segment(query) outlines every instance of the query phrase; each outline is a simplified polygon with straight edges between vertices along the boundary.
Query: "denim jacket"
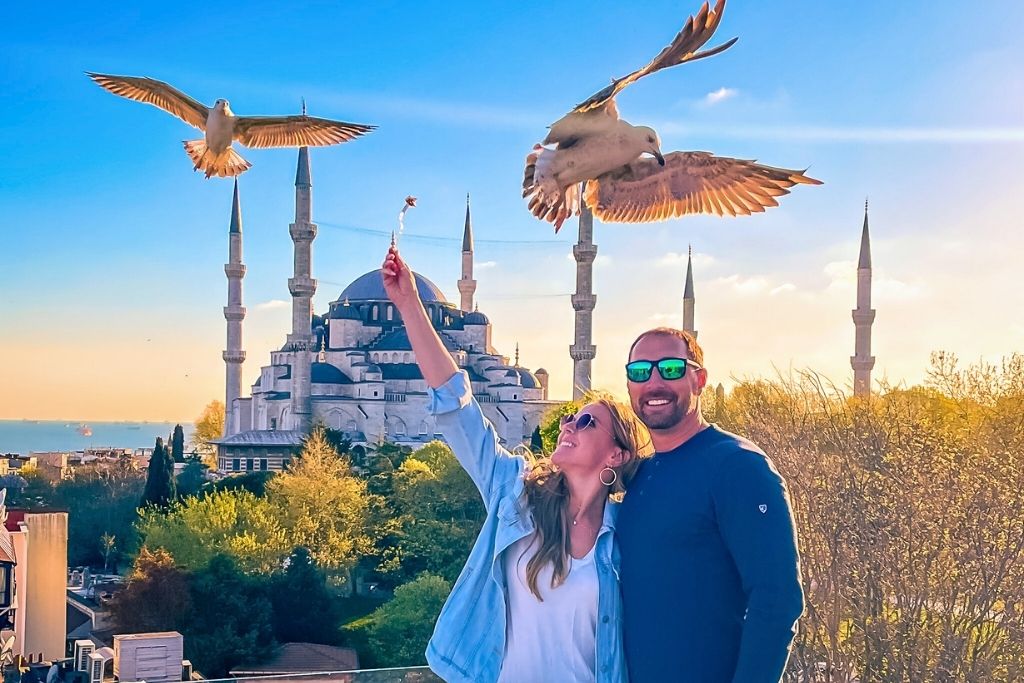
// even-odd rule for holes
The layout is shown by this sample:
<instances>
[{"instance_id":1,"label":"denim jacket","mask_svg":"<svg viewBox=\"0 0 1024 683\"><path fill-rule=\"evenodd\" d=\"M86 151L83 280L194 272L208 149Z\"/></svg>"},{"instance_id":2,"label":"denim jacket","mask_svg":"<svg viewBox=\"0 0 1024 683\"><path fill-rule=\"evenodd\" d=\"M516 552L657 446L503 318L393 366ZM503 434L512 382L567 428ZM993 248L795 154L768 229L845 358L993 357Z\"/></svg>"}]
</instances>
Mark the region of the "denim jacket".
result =
<instances>
[{"instance_id":1,"label":"denim jacket","mask_svg":"<svg viewBox=\"0 0 1024 683\"><path fill-rule=\"evenodd\" d=\"M484 416L472 393L468 375L461 370L440 388L430 391L430 412L436 416L439 429L480 492L486 507L486 518L469 557L440 614L426 652L426 657L431 669L448 683L494 683L500 674L505 649L507 582L502 555L515 542L533 533L535 525L527 504L524 484L526 461L502 448L493 426ZM597 538L595 556L599 579L599 595L595 669L597 683L623 683L627 680L622 645L622 610L618 576L618 554L613 533L618 504L609 501L605 506L604 519Z\"/></svg>"}]
</instances>

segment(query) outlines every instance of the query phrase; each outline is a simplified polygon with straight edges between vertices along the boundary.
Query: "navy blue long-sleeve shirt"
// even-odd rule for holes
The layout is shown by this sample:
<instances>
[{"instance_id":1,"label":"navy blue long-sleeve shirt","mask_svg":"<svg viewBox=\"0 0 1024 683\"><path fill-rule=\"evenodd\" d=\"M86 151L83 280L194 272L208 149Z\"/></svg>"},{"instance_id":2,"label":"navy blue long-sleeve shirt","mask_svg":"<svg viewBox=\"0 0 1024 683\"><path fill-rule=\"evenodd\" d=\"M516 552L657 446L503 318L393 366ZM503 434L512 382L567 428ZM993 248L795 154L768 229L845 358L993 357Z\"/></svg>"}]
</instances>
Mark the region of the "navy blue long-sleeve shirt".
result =
<instances>
[{"instance_id":1,"label":"navy blue long-sleeve shirt","mask_svg":"<svg viewBox=\"0 0 1024 683\"><path fill-rule=\"evenodd\" d=\"M620 545L625 649L630 683L777 683L782 677L803 604L795 528L785 483L767 456L751 442L711 425L672 451L657 454L643 463L628 489L620 511L617 534Z\"/></svg>"}]
</instances>

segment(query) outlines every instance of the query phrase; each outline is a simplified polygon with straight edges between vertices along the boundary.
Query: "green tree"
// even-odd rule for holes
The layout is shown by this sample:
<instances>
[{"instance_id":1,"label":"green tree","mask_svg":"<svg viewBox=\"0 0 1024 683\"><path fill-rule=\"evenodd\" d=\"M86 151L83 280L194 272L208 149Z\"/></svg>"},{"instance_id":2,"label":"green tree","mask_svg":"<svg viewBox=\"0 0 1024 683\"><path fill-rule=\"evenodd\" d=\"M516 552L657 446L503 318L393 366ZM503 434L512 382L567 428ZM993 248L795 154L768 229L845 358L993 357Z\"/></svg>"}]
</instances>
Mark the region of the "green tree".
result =
<instances>
[{"instance_id":1,"label":"green tree","mask_svg":"<svg viewBox=\"0 0 1024 683\"><path fill-rule=\"evenodd\" d=\"M424 652L443 604L451 590L451 584L441 577L424 573L415 580L397 588L393 599L380 607L368 616L351 623L345 628L365 638L368 664L379 667L395 667L425 665Z\"/></svg>"},{"instance_id":2,"label":"green tree","mask_svg":"<svg viewBox=\"0 0 1024 683\"><path fill-rule=\"evenodd\" d=\"M443 442L435 441L420 448L405 460L393 477L394 492L390 501L393 511L386 538L383 542L381 570L393 584L405 583L424 571L439 575L449 581L455 581L466 560L485 517L485 511L479 492L447 446Z\"/></svg>"},{"instance_id":3,"label":"green tree","mask_svg":"<svg viewBox=\"0 0 1024 683\"><path fill-rule=\"evenodd\" d=\"M273 583L272 600L274 611L274 631L276 639L281 642L307 642L331 645L338 644L342 617L338 596L327 584L326 576L314 563L307 548L298 547L289 555L286 571L275 576Z\"/></svg>"},{"instance_id":4,"label":"green tree","mask_svg":"<svg viewBox=\"0 0 1024 683\"><path fill-rule=\"evenodd\" d=\"M299 458L294 459L285 471L275 476L267 485L267 496L281 511L290 544L307 548L318 566L346 576L362 556L372 553L374 547L369 513L372 500L366 489L366 482L352 475L348 460L337 453L327 440L323 429L314 429Z\"/></svg>"},{"instance_id":5,"label":"green tree","mask_svg":"<svg viewBox=\"0 0 1024 683\"><path fill-rule=\"evenodd\" d=\"M199 495L207 482L206 475L208 468L198 457L188 457L185 466L176 477L176 487L178 498L185 498Z\"/></svg>"},{"instance_id":6,"label":"green tree","mask_svg":"<svg viewBox=\"0 0 1024 683\"><path fill-rule=\"evenodd\" d=\"M139 507L146 507L153 506L164 509L175 499L174 462L164 445L162 438L157 437L156 444L150 457L146 482Z\"/></svg>"},{"instance_id":7,"label":"green tree","mask_svg":"<svg viewBox=\"0 0 1024 683\"><path fill-rule=\"evenodd\" d=\"M112 464L84 466L76 470L74 479L60 481L53 489L50 503L68 510L68 561L71 566L84 566L101 567L109 564L115 571L119 564L130 562L130 556L137 548L134 524L137 518L137 507L143 492L145 481L144 473L134 467L131 457L124 457ZM117 546L108 552L101 541L105 533L117 538Z\"/></svg>"},{"instance_id":8,"label":"green tree","mask_svg":"<svg viewBox=\"0 0 1024 683\"><path fill-rule=\"evenodd\" d=\"M261 577L251 577L242 572L230 556L219 554L211 558L207 566L194 572L189 583L192 608L181 631L184 637L186 655L200 671L210 678L227 676L230 669L239 665L252 665L261 663L273 649L275 642L273 636L273 609L269 594L269 582Z\"/></svg>"},{"instance_id":9,"label":"green tree","mask_svg":"<svg viewBox=\"0 0 1024 683\"><path fill-rule=\"evenodd\" d=\"M124 633L153 632L180 630L185 626L191 605L187 575L177 567L171 555L161 548L152 553L144 546L139 552L125 586L114 594L109 604L112 619L116 629Z\"/></svg>"},{"instance_id":10,"label":"green tree","mask_svg":"<svg viewBox=\"0 0 1024 683\"><path fill-rule=\"evenodd\" d=\"M265 498L258 497L247 491L219 491L200 498L188 498L163 512L154 508L141 509L137 526L140 537L150 548L164 548L174 556L179 566L196 572L206 566L216 554L229 555L242 571L270 573L280 568L291 547L280 521L284 512Z\"/></svg>"},{"instance_id":11,"label":"green tree","mask_svg":"<svg viewBox=\"0 0 1024 683\"><path fill-rule=\"evenodd\" d=\"M184 452L184 433L181 425L177 424L174 428L171 439L171 455L175 463L185 463Z\"/></svg>"},{"instance_id":12,"label":"green tree","mask_svg":"<svg viewBox=\"0 0 1024 683\"><path fill-rule=\"evenodd\" d=\"M210 492L225 491L235 491L244 490L262 498L266 493L267 483L274 477L275 473L268 471L258 471L256 472L247 472L226 477L210 483L208 488Z\"/></svg>"}]
</instances>

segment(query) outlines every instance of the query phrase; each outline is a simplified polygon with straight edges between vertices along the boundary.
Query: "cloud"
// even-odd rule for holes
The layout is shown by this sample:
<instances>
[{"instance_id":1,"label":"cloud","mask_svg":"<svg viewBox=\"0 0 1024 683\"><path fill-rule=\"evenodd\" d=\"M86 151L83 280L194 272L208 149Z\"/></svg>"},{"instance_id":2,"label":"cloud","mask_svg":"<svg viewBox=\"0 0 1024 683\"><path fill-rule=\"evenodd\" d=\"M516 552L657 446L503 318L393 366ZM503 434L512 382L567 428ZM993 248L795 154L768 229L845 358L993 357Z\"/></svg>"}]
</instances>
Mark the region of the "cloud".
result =
<instances>
[{"instance_id":1,"label":"cloud","mask_svg":"<svg viewBox=\"0 0 1024 683\"><path fill-rule=\"evenodd\" d=\"M791 283L785 283L776 287L775 287L769 291L769 295L774 296L782 293L795 291L797 289L795 285Z\"/></svg>"},{"instance_id":2,"label":"cloud","mask_svg":"<svg viewBox=\"0 0 1024 683\"><path fill-rule=\"evenodd\" d=\"M655 266L662 267L677 268L685 266L687 261L687 253L679 252L667 252L655 261ZM695 268L700 268L710 266L716 262L715 258L708 254L700 252L693 252L692 258Z\"/></svg>"},{"instance_id":3,"label":"cloud","mask_svg":"<svg viewBox=\"0 0 1024 683\"><path fill-rule=\"evenodd\" d=\"M292 302L285 300L272 299L267 301L256 304L253 308L257 311L266 311L282 309L290 306Z\"/></svg>"},{"instance_id":4,"label":"cloud","mask_svg":"<svg viewBox=\"0 0 1024 683\"><path fill-rule=\"evenodd\" d=\"M702 105L706 107L710 107L718 104L726 100L734 97L738 94L738 90L731 88L722 87L705 95L701 102Z\"/></svg>"},{"instance_id":5,"label":"cloud","mask_svg":"<svg viewBox=\"0 0 1024 683\"><path fill-rule=\"evenodd\" d=\"M713 283L719 285L725 285L740 294L750 295L759 293L768 289L769 283L764 277L752 277L746 278L738 274L734 274L729 276L717 278Z\"/></svg>"},{"instance_id":6,"label":"cloud","mask_svg":"<svg viewBox=\"0 0 1024 683\"><path fill-rule=\"evenodd\" d=\"M836 143L999 143L1024 141L1024 127L940 127L918 126L839 126L817 125L785 126L731 124L726 128L715 125L683 124L667 121L654 126L663 135L699 135L730 139L741 139Z\"/></svg>"},{"instance_id":7,"label":"cloud","mask_svg":"<svg viewBox=\"0 0 1024 683\"><path fill-rule=\"evenodd\" d=\"M492 260L493 261L484 261L474 264L474 268L478 270L488 269L496 267L498 264L497 262Z\"/></svg>"}]
</instances>

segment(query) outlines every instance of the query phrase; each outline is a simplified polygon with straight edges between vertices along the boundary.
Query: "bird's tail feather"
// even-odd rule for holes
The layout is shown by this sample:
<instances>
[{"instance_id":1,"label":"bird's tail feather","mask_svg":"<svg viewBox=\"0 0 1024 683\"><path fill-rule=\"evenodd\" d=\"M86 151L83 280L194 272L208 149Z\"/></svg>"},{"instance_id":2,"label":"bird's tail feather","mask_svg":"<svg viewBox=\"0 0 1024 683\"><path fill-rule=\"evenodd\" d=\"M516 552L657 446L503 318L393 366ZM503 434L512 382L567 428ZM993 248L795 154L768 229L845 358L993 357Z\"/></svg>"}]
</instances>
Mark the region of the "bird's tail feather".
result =
<instances>
[{"instance_id":1,"label":"bird's tail feather","mask_svg":"<svg viewBox=\"0 0 1024 683\"><path fill-rule=\"evenodd\" d=\"M218 155L210 150L204 140L193 140L183 142L186 152L194 164L194 170L204 172L207 179L213 176L220 177L232 177L237 176L249 169L252 165L239 155L232 147L228 147L224 152Z\"/></svg>"}]
</instances>

